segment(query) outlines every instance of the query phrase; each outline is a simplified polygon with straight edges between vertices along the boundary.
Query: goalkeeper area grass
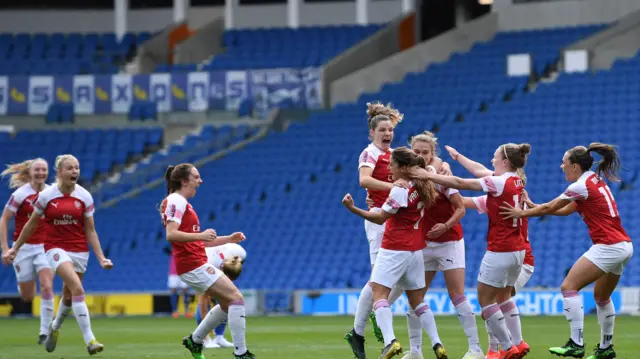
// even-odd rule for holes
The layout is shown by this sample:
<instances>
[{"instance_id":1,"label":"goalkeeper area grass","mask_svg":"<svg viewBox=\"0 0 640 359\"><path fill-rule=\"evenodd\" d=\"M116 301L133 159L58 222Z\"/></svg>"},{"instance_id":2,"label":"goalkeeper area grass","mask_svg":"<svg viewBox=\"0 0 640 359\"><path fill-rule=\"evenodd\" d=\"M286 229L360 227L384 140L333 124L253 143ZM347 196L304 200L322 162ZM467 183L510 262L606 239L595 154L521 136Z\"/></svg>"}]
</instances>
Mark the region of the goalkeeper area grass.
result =
<instances>
[{"instance_id":1,"label":"goalkeeper area grass","mask_svg":"<svg viewBox=\"0 0 640 359\"><path fill-rule=\"evenodd\" d=\"M266 317L247 317L247 340L251 351L260 359L348 359L353 357L343 335L353 326L353 317L302 317L264 316ZM105 351L92 357L115 359L141 359L146 358L161 359L192 358L187 350L182 347L182 338L190 333L195 327L195 320L158 317L129 317L125 318L92 318L93 331L99 341L105 345ZM39 319L0 319L0 359L36 359L49 358L56 359L89 358L80 330L73 317L68 317L62 328L55 353L47 353L43 347L36 345L39 325ZM569 338L569 326L564 317L522 317L524 339L532 346L528 359L557 358L548 352L548 346L562 346ZM640 317L619 316L616 320L614 344L618 359L640 359ZM452 359L461 358L467 350L467 341L456 316L436 316L440 336ZM585 342L588 353L592 353L594 346L600 341L600 331L595 315L585 317ZM397 315L394 319L395 334L403 347L408 352L409 344L405 317ZM377 359L383 345L375 341L369 323L365 333L368 358ZM233 358L232 349L205 349L204 353L207 358ZM477 318L482 348L487 350L487 337L483 322ZM426 334L422 339L425 345L423 350L424 358L435 358ZM231 336L227 328L226 338L231 341Z\"/></svg>"}]
</instances>

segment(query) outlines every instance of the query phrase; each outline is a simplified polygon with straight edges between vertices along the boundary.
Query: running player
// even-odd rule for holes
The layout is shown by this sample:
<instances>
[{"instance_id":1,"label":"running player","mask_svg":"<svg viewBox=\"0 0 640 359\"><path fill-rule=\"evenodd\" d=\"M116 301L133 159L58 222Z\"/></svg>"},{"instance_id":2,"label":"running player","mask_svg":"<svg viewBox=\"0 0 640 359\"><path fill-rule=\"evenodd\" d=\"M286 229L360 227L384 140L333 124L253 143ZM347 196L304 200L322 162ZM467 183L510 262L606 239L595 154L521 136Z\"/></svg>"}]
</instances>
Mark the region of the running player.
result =
<instances>
[{"instance_id":1,"label":"running player","mask_svg":"<svg viewBox=\"0 0 640 359\"><path fill-rule=\"evenodd\" d=\"M185 163L174 166L169 166L165 175L167 190L167 196L162 202L160 209L167 239L172 245L178 276L199 294L206 294L216 299L219 303L205 317L192 334L183 339L183 344L190 352L195 359L203 359L203 341L210 331L228 319L235 348L233 356L237 359L252 359L256 357L246 348L245 333L246 324L244 299L239 290L223 272L208 263L205 246L216 246L228 243L242 242L245 238L244 234L237 232L229 236L218 236L212 228L201 232L198 216L186 199L195 196L197 189L203 182L197 169L192 164Z\"/></svg>"},{"instance_id":2,"label":"running player","mask_svg":"<svg viewBox=\"0 0 640 359\"><path fill-rule=\"evenodd\" d=\"M512 289L507 288L498 294L497 300L502 310L506 315L507 326L513 341L517 343L522 343L518 346L522 356L526 355L530 349L526 343L522 339L522 335L520 321L514 320L520 316L517 307L511 299L520 289L524 287L531 277L534 270L534 259L528 235L528 219L522 219L521 228L526 247L525 251L525 256L522 268ZM445 146L452 159L458 162L474 175L480 178L490 176L494 173L483 165L468 158L459 153L455 148L449 146ZM472 198L464 197L463 200L466 208L475 209L482 214L487 213L487 195ZM486 359L495 359L499 358L499 341L492 333L490 327L486 325L489 346ZM526 187L526 176L523 168L518 168L516 174L521 178L523 187ZM523 189L523 193L521 199L521 205L526 206L529 200L526 190Z\"/></svg>"},{"instance_id":3,"label":"running player","mask_svg":"<svg viewBox=\"0 0 640 359\"><path fill-rule=\"evenodd\" d=\"M523 188L522 181L515 172L519 168L523 168L530 150L530 144L503 144L495 151L492 163L495 169L493 176L489 176L479 179L464 179L457 177L434 174L422 169L412 169L412 177L422 179L429 179L448 188L475 190L482 190L491 195L487 197L487 206L489 219L488 242L488 249L483 259L478 278L478 301L482 308L482 315L491 331L499 340L503 348L500 352L499 359L515 359L523 356L518 346L514 345L510 337L506 322L512 319L514 327L520 328L519 316L509 315L506 321L500 307L497 303L498 295L507 290L511 292L520 272L524 260L526 244L522 235L521 222L517 220L505 220L499 214L499 205L508 200L516 205L520 203ZM517 307L511 305L506 309L510 311L517 311ZM521 344L525 352L528 347L523 340Z\"/></svg>"},{"instance_id":4,"label":"running player","mask_svg":"<svg viewBox=\"0 0 640 359\"><path fill-rule=\"evenodd\" d=\"M189 288L187 284L180 280L179 276L177 275L173 253L171 253L169 264L168 287L170 290L170 302L173 318L179 318L180 314L178 311L178 305L181 294L183 298L184 310L184 315L187 319L193 317L189 311L189 304L190 300L188 292Z\"/></svg>"},{"instance_id":5,"label":"running player","mask_svg":"<svg viewBox=\"0 0 640 359\"><path fill-rule=\"evenodd\" d=\"M63 280L63 293L55 320L51 323L44 343L47 352L53 352L56 348L60 327L72 309L82 332L89 354L93 355L102 351L105 347L96 340L92 330L82 282L89 258L89 243L100 265L105 269L112 269L113 263L104 256L96 230L93 216L94 212L94 203L91 194L77 183L80 172L79 162L73 155L59 155L55 162L57 176L55 185L49 186L38 195L32 215L25 225L13 247L3 256L3 260L14 261L21 248L36 233L41 217L47 222L47 236L44 246L49 263L53 269Z\"/></svg>"},{"instance_id":6,"label":"running player","mask_svg":"<svg viewBox=\"0 0 640 359\"><path fill-rule=\"evenodd\" d=\"M523 210L504 203L501 212L507 220L540 216L548 214L563 216L578 212L587 226L593 245L573 266L561 285L562 294L564 299L564 313L570 323L571 335L565 346L549 348L550 352L559 356L582 358L585 354L583 339L584 321L583 300L578 291L595 281L594 294L597 305L598 321L601 327L601 340L594 353L587 359L611 359L617 355L612 347L615 317L615 309L610 297L618 283L624 267L633 255L633 246L629 237L623 228L616 203L608 186L603 177L610 181L618 181L617 174L621 163L614 146L593 142L589 147L577 146L567 151L563 157L561 167L565 174L565 178L571 183L565 192L550 202L539 205L531 209ZM591 171L594 160L592 151L603 157L597 165L595 172Z\"/></svg>"},{"instance_id":7,"label":"running player","mask_svg":"<svg viewBox=\"0 0 640 359\"><path fill-rule=\"evenodd\" d=\"M388 359L401 352L401 347L394 335L392 324L392 315L388 300L392 288L397 284L406 291L409 302L426 330L434 323L433 314L426 303L423 303L425 286L424 277L424 264L422 252L426 245L423 232L424 226L422 219L425 208L430 208L435 202L437 191L431 182L422 180L410 181L408 175L413 166L425 167L424 159L405 147L394 149L391 156L389 167L393 180L403 179L408 181L409 188L393 187L381 211L366 211L355 207L353 200L348 193L342 202L351 212L379 225L389 221L385 229L381 246L373 268L371 279L371 286L373 294L375 315L383 334L385 346L380 359Z\"/></svg>"},{"instance_id":8,"label":"running player","mask_svg":"<svg viewBox=\"0 0 640 359\"><path fill-rule=\"evenodd\" d=\"M233 243L228 243L224 245L216 247L207 247L206 251L209 263L219 269L233 281L239 276L242 269L242 265L246 258L246 251L240 245ZM204 348L229 348L233 347L233 343L229 342L224 337L224 333L227 325L225 321L214 329L215 336L212 340L208 335L203 342ZM212 298L204 294L198 297L198 306L196 310L196 319L198 326L202 320L201 313L205 313L209 311L209 306L212 302Z\"/></svg>"},{"instance_id":9,"label":"running player","mask_svg":"<svg viewBox=\"0 0 640 359\"><path fill-rule=\"evenodd\" d=\"M39 279L41 300L40 309L40 327L38 344L42 344L46 338L48 328L53 318L54 311L52 286L53 280L53 272L46 257L44 249L44 243L46 236L43 221L37 228L35 233L23 247L14 261L13 265L21 298L26 302L31 302L36 296L36 275ZM15 189L4 208L0 222L0 243L3 253L7 253L9 249L7 237L7 231L9 222L15 214L15 229L13 235L14 242L17 238L33 212L33 203L41 191L49 186L45 183L48 176L48 164L44 159L38 158L9 166L0 175L4 176L11 175L8 188Z\"/></svg>"}]
</instances>

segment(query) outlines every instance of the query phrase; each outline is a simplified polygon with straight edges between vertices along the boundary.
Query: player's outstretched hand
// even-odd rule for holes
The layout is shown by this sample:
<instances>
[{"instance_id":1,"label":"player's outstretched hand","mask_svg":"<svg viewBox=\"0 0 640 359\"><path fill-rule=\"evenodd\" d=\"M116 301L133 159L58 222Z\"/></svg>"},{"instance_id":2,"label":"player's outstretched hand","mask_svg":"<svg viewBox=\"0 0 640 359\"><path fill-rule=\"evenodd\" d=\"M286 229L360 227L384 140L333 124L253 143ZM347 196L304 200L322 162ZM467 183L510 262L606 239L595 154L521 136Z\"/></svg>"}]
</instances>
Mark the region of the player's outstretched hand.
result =
<instances>
[{"instance_id":1,"label":"player's outstretched hand","mask_svg":"<svg viewBox=\"0 0 640 359\"><path fill-rule=\"evenodd\" d=\"M428 238L435 238L439 237L443 234L448 230L448 227L443 223L436 223L430 230L427 234Z\"/></svg>"},{"instance_id":2,"label":"player's outstretched hand","mask_svg":"<svg viewBox=\"0 0 640 359\"><path fill-rule=\"evenodd\" d=\"M206 229L205 231L201 232L202 239L201 240L206 242L213 241L217 238L217 234L215 230L211 229Z\"/></svg>"},{"instance_id":3,"label":"player's outstretched hand","mask_svg":"<svg viewBox=\"0 0 640 359\"><path fill-rule=\"evenodd\" d=\"M350 208L351 208L354 206L354 202L352 197L350 194L346 194L342 201L342 203L345 207Z\"/></svg>"},{"instance_id":4,"label":"player's outstretched hand","mask_svg":"<svg viewBox=\"0 0 640 359\"><path fill-rule=\"evenodd\" d=\"M113 264L111 260L107 258L103 258L100 262L101 267L106 270L109 270L113 268Z\"/></svg>"},{"instance_id":5,"label":"player's outstretched hand","mask_svg":"<svg viewBox=\"0 0 640 359\"><path fill-rule=\"evenodd\" d=\"M500 213L505 219L520 218L520 215L522 211L519 207L520 206L515 206L515 207L508 203L508 202L504 201L502 206L500 208Z\"/></svg>"},{"instance_id":6,"label":"player's outstretched hand","mask_svg":"<svg viewBox=\"0 0 640 359\"><path fill-rule=\"evenodd\" d=\"M7 252L2 254L2 262L4 265L8 265L12 264L17 254L17 250L16 252L15 248L12 248L7 251Z\"/></svg>"},{"instance_id":7,"label":"player's outstretched hand","mask_svg":"<svg viewBox=\"0 0 640 359\"><path fill-rule=\"evenodd\" d=\"M245 239L246 241L246 236L241 232L235 232L230 235L230 242L235 243L239 243L244 241Z\"/></svg>"},{"instance_id":8,"label":"player's outstretched hand","mask_svg":"<svg viewBox=\"0 0 640 359\"><path fill-rule=\"evenodd\" d=\"M451 157L452 159L457 161L459 154L459 152L454 148L450 146L445 146L445 148Z\"/></svg>"},{"instance_id":9,"label":"player's outstretched hand","mask_svg":"<svg viewBox=\"0 0 640 359\"><path fill-rule=\"evenodd\" d=\"M409 181L402 179L398 179L392 184L396 187L404 188L405 189L409 189L410 187Z\"/></svg>"}]
</instances>

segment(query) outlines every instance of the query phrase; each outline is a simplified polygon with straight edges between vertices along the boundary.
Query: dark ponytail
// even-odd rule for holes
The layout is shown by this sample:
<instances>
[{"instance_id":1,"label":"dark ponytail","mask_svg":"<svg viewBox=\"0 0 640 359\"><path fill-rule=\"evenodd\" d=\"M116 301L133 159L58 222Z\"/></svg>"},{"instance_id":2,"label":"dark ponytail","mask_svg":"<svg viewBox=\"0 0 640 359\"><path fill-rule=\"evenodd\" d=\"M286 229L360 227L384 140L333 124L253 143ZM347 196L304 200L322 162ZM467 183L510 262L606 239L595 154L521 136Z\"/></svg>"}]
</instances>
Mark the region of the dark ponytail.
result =
<instances>
[{"instance_id":1,"label":"dark ponytail","mask_svg":"<svg viewBox=\"0 0 640 359\"><path fill-rule=\"evenodd\" d=\"M165 175L165 179L167 190L167 196L181 189L182 184L182 180L188 180L191 170L194 166L189 163L183 163L176 166L168 166Z\"/></svg>"},{"instance_id":2,"label":"dark ponytail","mask_svg":"<svg viewBox=\"0 0 640 359\"><path fill-rule=\"evenodd\" d=\"M401 167L413 167L417 166L422 168L426 168L426 164L425 160L406 147L400 147L393 150L392 155L392 159ZM438 194L438 192L433 182L428 180L413 179L417 190L423 203L425 208L429 208L435 204Z\"/></svg>"},{"instance_id":3,"label":"dark ponytail","mask_svg":"<svg viewBox=\"0 0 640 359\"><path fill-rule=\"evenodd\" d=\"M600 155L603 158L596 164L596 172L600 177L604 177L610 181L618 182L619 180L618 174L621 164L620 159L614 146L613 145L598 143L591 143L587 151L590 157L590 152L594 152Z\"/></svg>"},{"instance_id":4,"label":"dark ponytail","mask_svg":"<svg viewBox=\"0 0 640 359\"><path fill-rule=\"evenodd\" d=\"M591 143L588 148L581 146L576 146L568 151L569 156L568 161L573 164L578 164L583 172L591 170L595 159L590 152L594 152L602 156L602 160L597 163L596 172L600 177L604 177L610 181L619 181L617 174L620 168L621 164L619 157L615 148L613 145L598 143Z\"/></svg>"}]
</instances>

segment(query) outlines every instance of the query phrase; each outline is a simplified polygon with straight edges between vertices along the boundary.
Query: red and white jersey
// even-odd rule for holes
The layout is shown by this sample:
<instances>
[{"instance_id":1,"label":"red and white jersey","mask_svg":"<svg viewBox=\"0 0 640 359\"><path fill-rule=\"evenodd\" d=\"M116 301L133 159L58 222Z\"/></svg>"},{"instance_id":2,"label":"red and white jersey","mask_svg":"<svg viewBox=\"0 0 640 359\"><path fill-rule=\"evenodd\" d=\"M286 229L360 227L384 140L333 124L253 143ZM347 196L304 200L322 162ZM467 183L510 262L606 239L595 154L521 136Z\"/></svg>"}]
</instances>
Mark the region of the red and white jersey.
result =
<instances>
[{"instance_id":1,"label":"red and white jersey","mask_svg":"<svg viewBox=\"0 0 640 359\"><path fill-rule=\"evenodd\" d=\"M55 248L59 248L69 252L89 252L84 223L86 218L92 218L95 210L92 195L80 185L76 184L72 194L63 194L59 189L57 185L50 186L44 190L39 194L34 208L34 212L40 215L44 215L44 220L47 226L46 234L47 238L45 242L45 252Z\"/></svg>"},{"instance_id":2,"label":"red and white jersey","mask_svg":"<svg viewBox=\"0 0 640 359\"><path fill-rule=\"evenodd\" d=\"M455 210L453 205L448 199L453 195L459 193L458 189L446 188L440 185L436 185L438 192L438 196L434 205L424 212L424 227L425 235L430 231L432 227L439 223L446 223L453 215ZM459 221L447 231L437 238L431 238L425 237L427 241L443 243L444 242L457 241L463 239L463 230Z\"/></svg>"},{"instance_id":3,"label":"red and white jersey","mask_svg":"<svg viewBox=\"0 0 640 359\"><path fill-rule=\"evenodd\" d=\"M234 243L228 243L223 245L214 247L206 247L206 253L208 258L208 262L215 267L222 270L222 264L226 259L231 258L238 256L242 260L244 261L246 257L246 252L243 248L238 245Z\"/></svg>"},{"instance_id":4,"label":"red and white jersey","mask_svg":"<svg viewBox=\"0 0 640 359\"><path fill-rule=\"evenodd\" d=\"M525 241L526 251L524 260L523 264L532 266L533 267L535 263L535 259L533 255L532 250L531 244L529 240L528 233L528 218L522 218L521 221L522 221L521 228L522 235ZM486 200L487 202L487 195L483 196L475 197L472 198L477 208L478 213L483 214L487 213ZM526 205L524 205L524 209L527 209Z\"/></svg>"},{"instance_id":5,"label":"red and white jersey","mask_svg":"<svg viewBox=\"0 0 640 359\"><path fill-rule=\"evenodd\" d=\"M184 197L176 193L173 193L166 197L161 206L163 225L166 227L167 222L171 221L179 224L179 231L187 233L200 233L200 226L199 219L193 208ZM176 271L178 275L187 273L207 263L207 256L205 250L205 244L201 241L196 241L192 242L172 242L173 255L175 259Z\"/></svg>"},{"instance_id":6,"label":"red and white jersey","mask_svg":"<svg viewBox=\"0 0 640 359\"><path fill-rule=\"evenodd\" d=\"M23 185L14 191L5 206L7 210L15 214L15 229L13 235L14 241L17 240L24 226L31 216L31 215L34 210L34 203L37 199L39 193L28 183ZM44 244L46 237L46 224L44 220L41 220L36 230L27 243L30 244ZM45 183L45 190L48 186Z\"/></svg>"},{"instance_id":7,"label":"red and white jersey","mask_svg":"<svg viewBox=\"0 0 640 359\"><path fill-rule=\"evenodd\" d=\"M569 200L575 202L577 206L577 210L581 215L588 228L591 239L594 244L604 244L609 245L618 243L631 241L627 233L623 228L615 200L608 186L605 181L592 171L587 171L575 182L570 185L560 198Z\"/></svg>"},{"instance_id":8,"label":"red and white jersey","mask_svg":"<svg viewBox=\"0 0 640 359\"><path fill-rule=\"evenodd\" d=\"M381 248L398 251L417 251L426 248L426 242L424 236L424 222L422 219L424 212L424 205L415 186L410 181L411 187L408 189L394 187L390 192L389 196L383 205L382 210L393 215L386 222L385 230L382 241Z\"/></svg>"},{"instance_id":9,"label":"red and white jersey","mask_svg":"<svg viewBox=\"0 0 640 359\"><path fill-rule=\"evenodd\" d=\"M500 207L506 202L514 206L519 204L523 188L522 182L519 176L515 173L507 172L500 176L489 176L479 179L482 189L487 193L486 206L489 223L487 239L488 245L487 250L494 252L512 252L525 250L526 246L521 227L523 222L519 219L505 219L500 213Z\"/></svg>"},{"instance_id":10,"label":"red and white jersey","mask_svg":"<svg viewBox=\"0 0 640 359\"><path fill-rule=\"evenodd\" d=\"M391 154L391 150L384 152L372 143L362 152L359 158L358 170L363 167L368 167L373 169L372 177L377 180L392 183L392 178L391 173L388 167L390 163ZM373 200L375 208L381 208L389 195L389 191L368 190L369 196Z\"/></svg>"}]
</instances>

